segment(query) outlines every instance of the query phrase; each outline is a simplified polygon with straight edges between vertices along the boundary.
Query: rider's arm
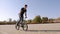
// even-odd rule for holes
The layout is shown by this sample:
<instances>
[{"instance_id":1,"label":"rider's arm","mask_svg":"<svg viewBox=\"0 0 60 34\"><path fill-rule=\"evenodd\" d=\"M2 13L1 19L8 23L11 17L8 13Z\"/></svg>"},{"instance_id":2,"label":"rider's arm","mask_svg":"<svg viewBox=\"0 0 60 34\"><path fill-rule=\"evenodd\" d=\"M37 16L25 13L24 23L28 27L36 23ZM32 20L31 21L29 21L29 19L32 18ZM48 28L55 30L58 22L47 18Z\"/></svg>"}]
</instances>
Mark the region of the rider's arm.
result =
<instances>
[{"instance_id":1,"label":"rider's arm","mask_svg":"<svg viewBox=\"0 0 60 34\"><path fill-rule=\"evenodd\" d=\"M25 18L27 18L27 13L25 11Z\"/></svg>"}]
</instances>

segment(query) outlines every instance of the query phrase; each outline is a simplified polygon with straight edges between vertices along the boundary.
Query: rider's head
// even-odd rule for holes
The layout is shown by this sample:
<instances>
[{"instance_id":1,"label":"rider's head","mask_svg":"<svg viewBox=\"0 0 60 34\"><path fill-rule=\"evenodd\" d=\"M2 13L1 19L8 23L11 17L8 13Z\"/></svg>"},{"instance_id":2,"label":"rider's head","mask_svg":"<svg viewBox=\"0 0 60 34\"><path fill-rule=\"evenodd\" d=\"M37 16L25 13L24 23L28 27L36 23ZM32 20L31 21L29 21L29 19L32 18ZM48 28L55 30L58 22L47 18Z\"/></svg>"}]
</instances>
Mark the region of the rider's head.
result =
<instances>
[{"instance_id":1,"label":"rider's head","mask_svg":"<svg viewBox=\"0 0 60 34\"><path fill-rule=\"evenodd\" d=\"M25 4L24 8L27 8L27 5Z\"/></svg>"}]
</instances>

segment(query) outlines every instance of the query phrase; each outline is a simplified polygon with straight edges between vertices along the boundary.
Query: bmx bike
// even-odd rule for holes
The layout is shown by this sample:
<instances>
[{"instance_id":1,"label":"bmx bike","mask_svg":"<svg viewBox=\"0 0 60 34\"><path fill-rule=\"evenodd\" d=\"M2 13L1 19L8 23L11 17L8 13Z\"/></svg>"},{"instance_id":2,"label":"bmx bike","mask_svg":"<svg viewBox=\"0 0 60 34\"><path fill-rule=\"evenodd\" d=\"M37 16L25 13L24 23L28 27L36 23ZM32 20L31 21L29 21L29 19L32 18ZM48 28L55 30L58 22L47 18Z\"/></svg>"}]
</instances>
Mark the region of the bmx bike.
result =
<instances>
[{"instance_id":1,"label":"bmx bike","mask_svg":"<svg viewBox=\"0 0 60 34\"><path fill-rule=\"evenodd\" d=\"M25 20L23 21L24 22L20 21L19 25L17 21L15 27L18 31L19 30L21 26L23 30L26 31L28 30L28 26Z\"/></svg>"}]
</instances>

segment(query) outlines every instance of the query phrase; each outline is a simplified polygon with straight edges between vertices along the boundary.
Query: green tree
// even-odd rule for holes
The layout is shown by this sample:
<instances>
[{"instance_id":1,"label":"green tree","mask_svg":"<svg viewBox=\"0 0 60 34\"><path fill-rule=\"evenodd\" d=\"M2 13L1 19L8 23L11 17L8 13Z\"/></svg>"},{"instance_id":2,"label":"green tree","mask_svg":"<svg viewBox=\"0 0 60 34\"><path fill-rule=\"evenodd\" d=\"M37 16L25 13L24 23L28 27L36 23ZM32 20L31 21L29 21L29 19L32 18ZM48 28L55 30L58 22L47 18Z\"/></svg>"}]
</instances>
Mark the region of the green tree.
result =
<instances>
[{"instance_id":1,"label":"green tree","mask_svg":"<svg viewBox=\"0 0 60 34\"><path fill-rule=\"evenodd\" d=\"M32 21L33 20L28 20L27 23L31 23Z\"/></svg>"},{"instance_id":2,"label":"green tree","mask_svg":"<svg viewBox=\"0 0 60 34\"><path fill-rule=\"evenodd\" d=\"M48 21L48 17L42 17L42 23L47 23Z\"/></svg>"},{"instance_id":3,"label":"green tree","mask_svg":"<svg viewBox=\"0 0 60 34\"><path fill-rule=\"evenodd\" d=\"M33 23L41 23L41 17L39 15L37 16L33 19Z\"/></svg>"},{"instance_id":4,"label":"green tree","mask_svg":"<svg viewBox=\"0 0 60 34\"><path fill-rule=\"evenodd\" d=\"M55 19L50 18L49 21L49 23L53 23L53 20Z\"/></svg>"}]
</instances>

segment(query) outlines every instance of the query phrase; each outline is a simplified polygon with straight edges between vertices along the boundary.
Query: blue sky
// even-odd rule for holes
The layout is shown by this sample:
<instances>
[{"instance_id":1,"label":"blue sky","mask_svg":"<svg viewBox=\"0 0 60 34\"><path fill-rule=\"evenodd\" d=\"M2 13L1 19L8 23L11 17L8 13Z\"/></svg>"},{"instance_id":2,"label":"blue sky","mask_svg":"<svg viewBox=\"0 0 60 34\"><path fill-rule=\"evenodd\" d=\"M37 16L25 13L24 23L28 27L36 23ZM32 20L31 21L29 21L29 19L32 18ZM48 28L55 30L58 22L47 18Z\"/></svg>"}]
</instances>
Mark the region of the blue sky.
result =
<instances>
[{"instance_id":1,"label":"blue sky","mask_svg":"<svg viewBox=\"0 0 60 34\"><path fill-rule=\"evenodd\" d=\"M60 0L0 0L0 21L9 20L7 19L12 18L14 20L15 19L16 20L20 19L18 18L18 14L21 8L26 4L28 5L27 12L28 18L26 19L33 19L35 16L40 15L42 17L55 18L56 18L60 17Z\"/></svg>"}]
</instances>

